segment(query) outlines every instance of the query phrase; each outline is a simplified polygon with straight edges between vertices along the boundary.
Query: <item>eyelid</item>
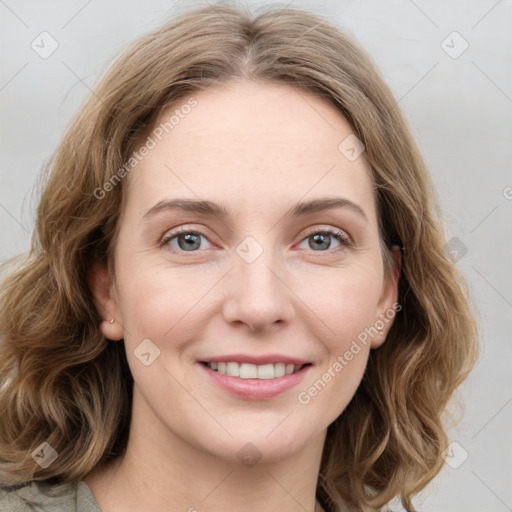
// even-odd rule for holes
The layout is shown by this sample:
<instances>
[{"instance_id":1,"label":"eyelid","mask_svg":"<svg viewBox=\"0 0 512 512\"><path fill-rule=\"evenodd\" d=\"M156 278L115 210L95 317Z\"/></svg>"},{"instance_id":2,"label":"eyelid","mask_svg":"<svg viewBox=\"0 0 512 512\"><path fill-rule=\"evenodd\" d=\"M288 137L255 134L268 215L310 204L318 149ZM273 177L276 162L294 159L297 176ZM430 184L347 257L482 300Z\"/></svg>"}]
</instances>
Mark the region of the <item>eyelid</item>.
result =
<instances>
[{"instance_id":1,"label":"eyelid","mask_svg":"<svg viewBox=\"0 0 512 512\"><path fill-rule=\"evenodd\" d=\"M324 258L335 257L347 250L353 248L354 243L350 236L345 231L338 228L330 227L319 227L317 226L310 229L300 240L299 244L303 243L311 236L318 233L326 234L338 241L339 246L334 248L330 248L326 250L315 251L311 249L306 249L306 253L310 256L315 258L317 257Z\"/></svg>"},{"instance_id":2,"label":"eyelid","mask_svg":"<svg viewBox=\"0 0 512 512\"><path fill-rule=\"evenodd\" d=\"M311 228L308 228L305 237L301 241L312 234L321 233L326 233L339 235L347 245L351 245L354 243L352 239L348 233L344 230L336 227L328 226L320 226L316 225Z\"/></svg>"},{"instance_id":3,"label":"eyelid","mask_svg":"<svg viewBox=\"0 0 512 512\"><path fill-rule=\"evenodd\" d=\"M203 230L189 227L185 226L181 226L167 230L161 238L159 243L159 247L162 247L167 244L173 239L177 236L183 233L191 233L200 235L207 239L210 244L213 244L209 237Z\"/></svg>"}]
</instances>

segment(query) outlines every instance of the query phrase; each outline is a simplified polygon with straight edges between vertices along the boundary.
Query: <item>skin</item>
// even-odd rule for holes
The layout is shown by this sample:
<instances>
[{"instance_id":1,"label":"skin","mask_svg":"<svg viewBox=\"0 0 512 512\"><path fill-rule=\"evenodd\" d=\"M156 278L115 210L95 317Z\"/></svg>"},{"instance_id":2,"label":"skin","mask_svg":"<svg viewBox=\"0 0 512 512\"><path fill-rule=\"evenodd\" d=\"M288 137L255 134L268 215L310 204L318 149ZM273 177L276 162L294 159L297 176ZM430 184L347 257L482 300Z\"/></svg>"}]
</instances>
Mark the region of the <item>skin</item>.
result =
<instances>
[{"instance_id":1,"label":"skin","mask_svg":"<svg viewBox=\"0 0 512 512\"><path fill-rule=\"evenodd\" d=\"M361 382L370 350L378 348L384 341L392 320L358 352L310 402L302 405L297 398L335 364L361 332L373 325L397 302L397 274L385 276L379 239L375 200L364 155L350 162L337 147L353 131L341 114L322 99L283 84L240 81L194 93L198 104L144 159L129 175L127 203L122 213L114 260L115 276L109 276L105 266L97 264L89 277L96 303L105 316L100 329L110 340L123 340L134 381L133 413L127 453L105 468L97 468L85 478L103 511L216 511L220 510L277 511L315 510L315 489L327 427L346 407ZM308 376L298 386L271 400L250 401L229 394L210 383L196 363L207 357L232 353L285 354L312 362ZM177 198L211 200L224 206L230 214L225 218L168 209L144 216L157 202ZM362 207L367 219L346 206L294 218L284 214L298 202L323 197L344 197ZM177 227L203 232L193 251L182 250L177 237L160 247L160 242ZM264 252L249 264L235 250L247 236L253 236ZM147 338L160 349L159 357L146 367L133 352ZM353 243L345 247L336 240L316 243L312 235L327 229L341 230ZM256 446L261 459L251 468L243 464L236 454L248 441ZM163 115L166 120L186 99ZM399 252L392 255L399 266Z\"/></svg>"}]
</instances>

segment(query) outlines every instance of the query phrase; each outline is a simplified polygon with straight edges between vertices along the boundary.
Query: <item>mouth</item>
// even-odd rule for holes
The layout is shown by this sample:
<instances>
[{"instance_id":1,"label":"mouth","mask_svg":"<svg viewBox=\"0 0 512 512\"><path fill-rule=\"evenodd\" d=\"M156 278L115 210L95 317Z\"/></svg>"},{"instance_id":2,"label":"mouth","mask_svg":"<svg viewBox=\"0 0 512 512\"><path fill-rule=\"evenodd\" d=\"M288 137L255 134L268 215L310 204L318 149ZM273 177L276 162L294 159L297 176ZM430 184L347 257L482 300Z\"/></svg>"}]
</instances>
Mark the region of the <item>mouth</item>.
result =
<instances>
[{"instance_id":1,"label":"mouth","mask_svg":"<svg viewBox=\"0 0 512 512\"><path fill-rule=\"evenodd\" d=\"M212 370L221 374L242 379L250 379L269 380L287 376L298 372L307 366L311 366L311 362L299 365L281 362L258 365L250 363L241 363L233 361L225 362L201 361L202 364Z\"/></svg>"},{"instance_id":2,"label":"mouth","mask_svg":"<svg viewBox=\"0 0 512 512\"><path fill-rule=\"evenodd\" d=\"M313 369L313 364L297 359L281 361L279 357L263 357L257 358L248 356L240 357L238 361L234 361L229 357L224 357L224 361L217 361L213 359L208 361L198 361L197 366L206 379L218 389L240 399L254 401L263 401L272 399L284 394L299 385ZM254 362L243 362L250 358Z\"/></svg>"}]
</instances>

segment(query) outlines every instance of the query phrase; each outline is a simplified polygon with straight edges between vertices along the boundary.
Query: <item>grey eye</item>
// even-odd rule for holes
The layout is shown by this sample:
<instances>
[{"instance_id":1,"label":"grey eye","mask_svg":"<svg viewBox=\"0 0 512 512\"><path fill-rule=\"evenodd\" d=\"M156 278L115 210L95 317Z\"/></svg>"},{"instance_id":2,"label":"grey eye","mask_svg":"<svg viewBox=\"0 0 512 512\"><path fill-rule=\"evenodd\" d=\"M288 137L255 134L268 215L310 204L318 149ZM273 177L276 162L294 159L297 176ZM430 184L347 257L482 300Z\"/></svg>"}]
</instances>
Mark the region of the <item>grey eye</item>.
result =
<instances>
[{"instance_id":1,"label":"grey eye","mask_svg":"<svg viewBox=\"0 0 512 512\"><path fill-rule=\"evenodd\" d=\"M330 248L331 240L331 236L327 234L317 233L308 237L309 243L310 248L315 249L324 250Z\"/></svg>"},{"instance_id":2,"label":"grey eye","mask_svg":"<svg viewBox=\"0 0 512 512\"><path fill-rule=\"evenodd\" d=\"M302 243L307 241L308 245L307 249L310 249L316 252L320 252L325 251L332 249L336 249L344 245L348 245L342 233L333 231L326 230L322 230L312 233L305 238ZM333 240L338 244L332 247Z\"/></svg>"},{"instance_id":3,"label":"grey eye","mask_svg":"<svg viewBox=\"0 0 512 512\"><path fill-rule=\"evenodd\" d=\"M200 233L192 231L186 231L169 236L163 243L169 245L178 252L182 251L189 252L195 252L201 248L201 242L203 238L207 242L207 238Z\"/></svg>"}]
</instances>

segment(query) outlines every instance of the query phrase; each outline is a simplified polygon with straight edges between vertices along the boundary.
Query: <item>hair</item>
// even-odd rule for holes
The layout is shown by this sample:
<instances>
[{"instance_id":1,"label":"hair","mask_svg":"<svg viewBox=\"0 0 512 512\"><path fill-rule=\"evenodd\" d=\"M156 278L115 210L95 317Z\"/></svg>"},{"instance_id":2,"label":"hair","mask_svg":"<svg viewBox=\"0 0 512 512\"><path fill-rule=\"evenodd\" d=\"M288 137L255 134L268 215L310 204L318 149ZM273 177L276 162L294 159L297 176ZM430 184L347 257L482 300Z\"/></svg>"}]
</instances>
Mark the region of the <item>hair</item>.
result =
<instances>
[{"instance_id":1,"label":"hair","mask_svg":"<svg viewBox=\"0 0 512 512\"><path fill-rule=\"evenodd\" d=\"M93 299L87 276L96 262L105 263L113 273L112 257L127 184L118 174L168 106L206 88L239 80L284 83L322 98L339 110L363 144L376 199L385 273L394 270L389 248L394 242L404 247L398 290L400 309L381 348L371 351L365 374L350 404L328 428L316 492L330 510L379 510L397 496L408 511L415 511L412 498L434 478L443 466L442 452L448 443L443 419L456 388L465 379L478 358L477 325L466 282L446 251L440 209L428 172L397 103L369 56L338 27L318 15L293 8L265 8L256 17L246 8L223 2L186 11L136 41L114 62L75 117L54 154L44 168L44 186L39 203L34 235L28 252L3 278L0 304L0 484L13 485L44 479L52 483L79 481L96 467L124 453L129 433L133 382L123 344L107 341L98 329L102 318ZM56 450L58 458L44 469L30 455L44 441ZM97 190L106 190L108 181L108 199L102 199Z\"/></svg>"}]
</instances>

